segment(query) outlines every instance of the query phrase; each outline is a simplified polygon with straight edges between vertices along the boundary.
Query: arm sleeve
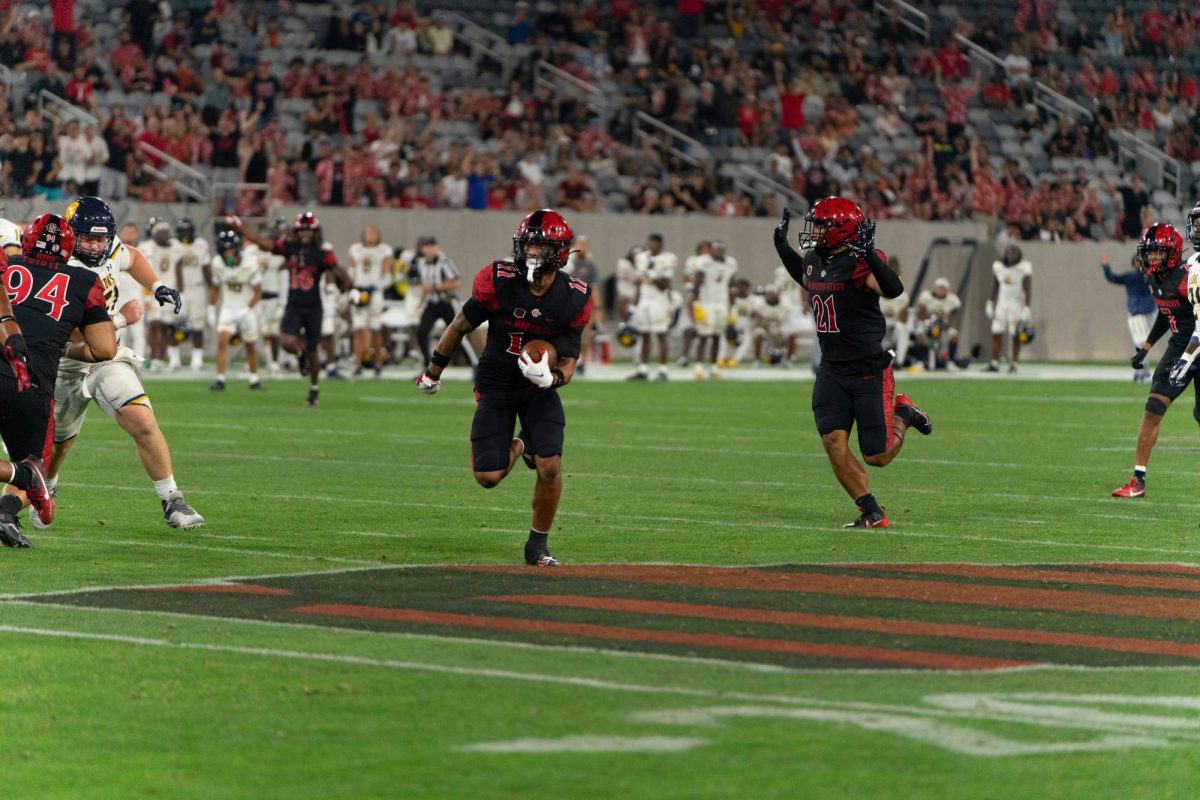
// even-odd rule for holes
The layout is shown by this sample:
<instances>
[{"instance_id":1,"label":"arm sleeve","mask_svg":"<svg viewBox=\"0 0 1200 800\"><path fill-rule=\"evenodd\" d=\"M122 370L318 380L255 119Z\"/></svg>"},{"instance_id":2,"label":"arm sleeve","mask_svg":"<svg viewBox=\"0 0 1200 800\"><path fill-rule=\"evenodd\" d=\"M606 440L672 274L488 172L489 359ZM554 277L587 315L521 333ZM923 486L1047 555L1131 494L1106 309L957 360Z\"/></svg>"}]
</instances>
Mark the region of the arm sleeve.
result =
<instances>
[{"instance_id":1,"label":"arm sleeve","mask_svg":"<svg viewBox=\"0 0 1200 800\"><path fill-rule=\"evenodd\" d=\"M1146 343L1152 346L1169 330L1170 324L1166 315L1159 311L1157 316L1146 339Z\"/></svg>"},{"instance_id":2,"label":"arm sleeve","mask_svg":"<svg viewBox=\"0 0 1200 800\"><path fill-rule=\"evenodd\" d=\"M1108 282L1118 284L1123 283L1123 281L1115 275L1108 264L1103 264L1102 267L1104 276Z\"/></svg>"},{"instance_id":3,"label":"arm sleeve","mask_svg":"<svg viewBox=\"0 0 1200 800\"><path fill-rule=\"evenodd\" d=\"M775 248L783 266L795 281L807 289L804 279L804 257L790 247L785 236L775 235L774 240Z\"/></svg>"},{"instance_id":4,"label":"arm sleeve","mask_svg":"<svg viewBox=\"0 0 1200 800\"><path fill-rule=\"evenodd\" d=\"M864 260L871 273L875 277L883 297L890 299L898 297L905 290L901 278L887 265L883 251L875 250L865 254Z\"/></svg>"}]
</instances>

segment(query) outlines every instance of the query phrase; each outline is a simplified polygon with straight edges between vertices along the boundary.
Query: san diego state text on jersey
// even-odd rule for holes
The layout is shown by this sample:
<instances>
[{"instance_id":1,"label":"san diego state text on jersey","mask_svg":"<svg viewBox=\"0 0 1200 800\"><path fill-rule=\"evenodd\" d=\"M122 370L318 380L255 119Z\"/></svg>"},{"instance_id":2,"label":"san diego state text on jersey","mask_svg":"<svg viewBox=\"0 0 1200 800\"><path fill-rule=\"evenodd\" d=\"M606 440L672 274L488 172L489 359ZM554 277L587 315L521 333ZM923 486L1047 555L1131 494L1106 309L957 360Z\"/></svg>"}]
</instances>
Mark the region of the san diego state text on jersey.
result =
<instances>
[{"instance_id":1,"label":"san diego state text on jersey","mask_svg":"<svg viewBox=\"0 0 1200 800\"><path fill-rule=\"evenodd\" d=\"M590 320L592 305L591 287L585 282L558 271L549 290L542 295L535 295L510 262L498 261L482 269L474 280L471 297L463 306L464 317L476 328L485 321L489 322L486 347L477 371L477 386L481 388L522 388L529 383L520 373L516 362L524 342L543 338L554 345L559 359L579 357L582 331Z\"/></svg>"},{"instance_id":2,"label":"san diego state text on jersey","mask_svg":"<svg viewBox=\"0 0 1200 800\"><path fill-rule=\"evenodd\" d=\"M53 392L62 350L74 329L109 320L104 289L99 276L89 269L61 264L54 267L10 255L3 274L5 287L30 352L30 368L39 390L48 393ZM0 373L12 377L13 373L6 360L0 358Z\"/></svg>"}]
</instances>

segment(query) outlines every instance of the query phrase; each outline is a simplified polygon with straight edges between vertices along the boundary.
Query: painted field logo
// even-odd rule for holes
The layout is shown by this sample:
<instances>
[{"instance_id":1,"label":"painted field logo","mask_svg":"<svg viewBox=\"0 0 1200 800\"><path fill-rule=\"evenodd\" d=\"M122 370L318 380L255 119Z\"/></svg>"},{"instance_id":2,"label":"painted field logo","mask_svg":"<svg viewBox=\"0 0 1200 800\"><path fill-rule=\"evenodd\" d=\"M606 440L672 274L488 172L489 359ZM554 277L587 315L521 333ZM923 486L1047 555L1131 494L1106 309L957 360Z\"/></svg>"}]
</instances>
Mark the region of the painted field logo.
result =
<instances>
[{"instance_id":1,"label":"painted field logo","mask_svg":"<svg viewBox=\"0 0 1200 800\"><path fill-rule=\"evenodd\" d=\"M1200 666L1200 568L1170 564L1070 564L1003 566L960 564L816 564L750 568L644 565L594 565L535 571L523 567L479 566L382 569L184 586L96 591L32 598L36 601L338 626L379 631L509 640L550 645L631 650L767 664L786 668L925 669L983 670L1042 665L1115 666Z\"/></svg>"}]
</instances>

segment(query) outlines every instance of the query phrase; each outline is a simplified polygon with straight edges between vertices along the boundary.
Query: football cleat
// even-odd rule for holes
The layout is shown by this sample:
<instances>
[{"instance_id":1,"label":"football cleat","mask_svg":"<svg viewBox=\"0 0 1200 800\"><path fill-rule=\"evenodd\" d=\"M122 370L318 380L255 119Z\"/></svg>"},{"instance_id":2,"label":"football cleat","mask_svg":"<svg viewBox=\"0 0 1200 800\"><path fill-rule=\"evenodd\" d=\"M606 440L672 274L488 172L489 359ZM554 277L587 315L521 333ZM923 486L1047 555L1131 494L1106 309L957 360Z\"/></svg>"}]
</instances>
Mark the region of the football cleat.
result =
<instances>
[{"instance_id":1,"label":"football cleat","mask_svg":"<svg viewBox=\"0 0 1200 800\"><path fill-rule=\"evenodd\" d=\"M316 407L319 402L319 390L315 389L310 389L305 402L308 407Z\"/></svg>"},{"instance_id":2,"label":"football cleat","mask_svg":"<svg viewBox=\"0 0 1200 800\"><path fill-rule=\"evenodd\" d=\"M998 364L994 363L990 363L983 371L987 372L996 373L1000 371Z\"/></svg>"},{"instance_id":3,"label":"football cleat","mask_svg":"<svg viewBox=\"0 0 1200 800\"><path fill-rule=\"evenodd\" d=\"M532 470L536 469L535 455L530 449L530 441L527 433L522 429L515 438L522 443L522 459L527 467Z\"/></svg>"},{"instance_id":4,"label":"football cleat","mask_svg":"<svg viewBox=\"0 0 1200 800\"><path fill-rule=\"evenodd\" d=\"M537 567L555 567L560 566L560 562L550 555L545 545L540 546L531 541L527 541L525 545L524 554L526 564Z\"/></svg>"},{"instance_id":5,"label":"football cleat","mask_svg":"<svg viewBox=\"0 0 1200 800\"><path fill-rule=\"evenodd\" d=\"M1121 498L1136 498L1145 496L1145 481L1132 476L1124 485L1112 491L1111 496Z\"/></svg>"},{"instance_id":6,"label":"football cleat","mask_svg":"<svg viewBox=\"0 0 1200 800\"><path fill-rule=\"evenodd\" d=\"M895 398L895 405L899 406L901 405L908 406L911 410L911 419L910 426L914 428L923 435L929 435L932 430L932 425L928 414L916 407L906 393L900 393Z\"/></svg>"},{"instance_id":7,"label":"football cleat","mask_svg":"<svg viewBox=\"0 0 1200 800\"><path fill-rule=\"evenodd\" d=\"M215 391L224 391L226 387L225 382L221 380L215 380L210 386L210 390Z\"/></svg>"},{"instance_id":8,"label":"football cleat","mask_svg":"<svg viewBox=\"0 0 1200 800\"><path fill-rule=\"evenodd\" d=\"M29 466L33 473L33 479L30 485L25 490L32 507L41 521L47 526L52 523L55 515L55 503L46 483L42 463L39 457L31 456L23 459L21 463Z\"/></svg>"},{"instance_id":9,"label":"football cleat","mask_svg":"<svg viewBox=\"0 0 1200 800\"><path fill-rule=\"evenodd\" d=\"M20 524L14 515L6 512L0 512L0 543L7 547L28 548L32 546L28 539L21 533Z\"/></svg>"},{"instance_id":10,"label":"football cleat","mask_svg":"<svg viewBox=\"0 0 1200 800\"><path fill-rule=\"evenodd\" d=\"M197 513L191 506L187 504L181 492L173 491L167 500L161 500L165 522L171 527L186 530L197 528L203 525L205 521L204 517Z\"/></svg>"},{"instance_id":11,"label":"football cleat","mask_svg":"<svg viewBox=\"0 0 1200 800\"><path fill-rule=\"evenodd\" d=\"M36 509L31 505L29 508L29 517L32 528L38 531L44 531L51 528L51 522L47 522L43 523ZM50 491L51 498L56 497L57 491L57 483Z\"/></svg>"},{"instance_id":12,"label":"football cleat","mask_svg":"<svg viewBox=\"0 0 1200 800\"><path fill-rule=\"evenodd\" d=\"M264 391L265 387L261 381L256 381L249 384L249 389L255 391Z\"/></svg>"},{"instance_id":13,"label":"football cleat","mask_svg":"<svg viewBox=\"0 0 1200 800\"><path fill-rule=\"evenodd\" d=\"M889 522L885 511L867 512L860 507L861 514L857 519L842 526L844 528L889 528Z\"/></svg>"}]
</instances>

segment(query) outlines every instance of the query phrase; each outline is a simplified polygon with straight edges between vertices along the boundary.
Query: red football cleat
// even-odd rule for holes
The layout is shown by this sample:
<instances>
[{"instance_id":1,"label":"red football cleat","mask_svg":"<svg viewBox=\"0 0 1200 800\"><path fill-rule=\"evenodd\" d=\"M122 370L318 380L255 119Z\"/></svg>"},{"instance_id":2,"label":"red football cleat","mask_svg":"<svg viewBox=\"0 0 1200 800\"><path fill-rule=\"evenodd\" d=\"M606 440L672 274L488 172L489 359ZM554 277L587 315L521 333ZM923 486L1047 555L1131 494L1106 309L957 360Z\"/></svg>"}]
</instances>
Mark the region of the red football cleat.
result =
<instances>
[{"instance_id":1,"label":"red football cleat","mask_svg":"<svg viewBox=\"0 0 1200 800\"><path fill-rule=\"evenodd\" d=\"M1145 482L1135 477L1131 477L1126 484L1112 491L1111 496L1121 498L1136 498L1145 496Z\"/></svg>"},{"instance_id":2,"label":"red football cleat","mask_svg":"<svg viewBox=\"0 0 1200 800\"><path fill-rule=\"evenodd\" d=\"M915 406L905 392L896 395L894 403L895 406L907 406L912 410L911 422L911 426L923 435L929 435L932 430L932 426L930 418L928 414Z\"/></svg>"},{"instance_id":3,"label":"red football cleat","mask_svg":"<svg viewBox=\"0 0 1200 800\"><path fill-rule=\"evenodd\" d=\"M889 528L889 521L884 511L868 512L860 508L861 514L857 519L842 526L844 528Z\"/></svg>"},{"instance_id":4,"label":"red football cleat","mask_svg":"<svg viewBox=\"0 0 1200 800\"><path fill-rule=\"evenodd\" d=\"M20 462L29 466L33 472L34 478L31 486L26 489L27 496L41 523L47 527L53 521L56 509L55 503L47 487L41 460L35 456L30 456Z\"/></svg>"}]
</instances>

